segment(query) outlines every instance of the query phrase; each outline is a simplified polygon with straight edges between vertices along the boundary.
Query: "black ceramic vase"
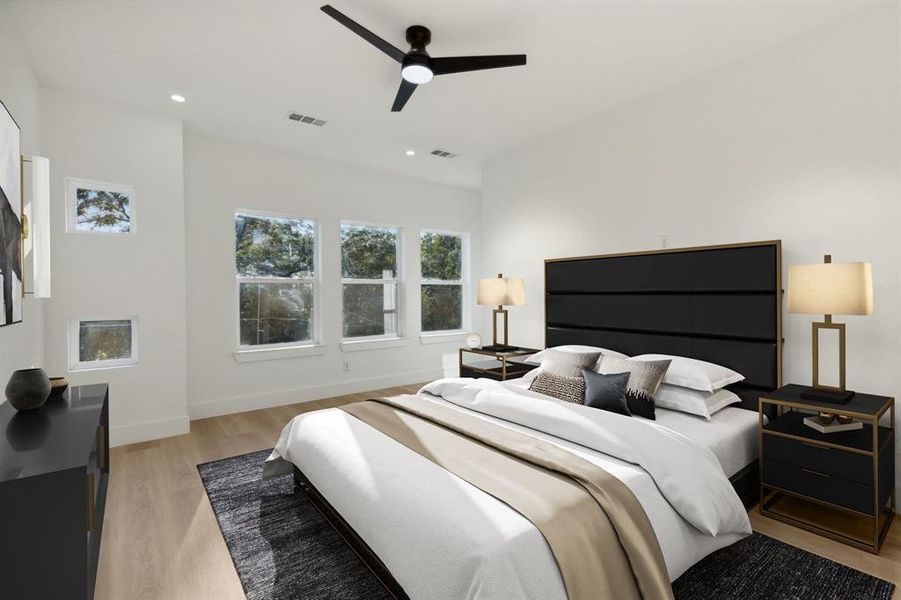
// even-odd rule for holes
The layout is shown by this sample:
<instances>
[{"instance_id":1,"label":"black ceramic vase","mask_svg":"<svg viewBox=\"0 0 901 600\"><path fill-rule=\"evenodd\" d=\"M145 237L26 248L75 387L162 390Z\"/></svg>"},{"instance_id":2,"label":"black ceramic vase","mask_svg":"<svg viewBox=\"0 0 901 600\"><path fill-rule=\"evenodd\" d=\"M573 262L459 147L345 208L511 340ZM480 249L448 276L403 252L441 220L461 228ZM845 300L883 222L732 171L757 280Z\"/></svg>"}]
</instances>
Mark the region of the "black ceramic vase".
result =
<instances>
[{"instance_id":1,"label":"black ceramic vase","mask_svg":"<svg viewBox=\"0 0 901 600\"><path fill-rule=\"evenodd\" d=\"M32 410L42 407L50 395L51 385L48 377L42 368L34 368L15 371L6 386L5 393L10 404L18 411Z\"/></svg>"}]
</instances>

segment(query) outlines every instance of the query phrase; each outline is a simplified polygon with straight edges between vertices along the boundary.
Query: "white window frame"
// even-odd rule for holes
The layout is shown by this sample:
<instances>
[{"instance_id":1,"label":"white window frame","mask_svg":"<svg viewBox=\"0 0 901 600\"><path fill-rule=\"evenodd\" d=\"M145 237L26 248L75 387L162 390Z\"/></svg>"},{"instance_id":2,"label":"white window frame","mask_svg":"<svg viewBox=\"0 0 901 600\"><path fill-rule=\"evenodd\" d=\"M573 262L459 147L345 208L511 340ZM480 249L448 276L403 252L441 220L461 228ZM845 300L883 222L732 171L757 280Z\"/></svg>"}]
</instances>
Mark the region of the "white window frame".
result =
<instances>
[{"instance_id":1,"label":"white window frame","mask_svg":"<svg viewBox=\"0 0 901 600\"><path fill-rule=\"evenodd\" d=\"M419 237L421 244L422 234L435 234L459 237L461 241L461 280L443 280L422 278L422 257L421 246L418 260L420 272L420 311L422 303L422 285L460 285L462 294L461 309L461 329L425 331L421 329L422 321L420 316L420 328L421 338L448 336L455 336L466 333L470 330L471 322L470 275L469 257L470 253L470 237L468 233L456 231L422 228Z\"/></svg>"},{"instance_id":2,"label":"white window frame","mask_svg":"<svg viewBox=\"0 0 901 600\"><path fill-rule=\"evenodd\" d=\"M339 225L338 237L339 243L339 270L341 260L343 260L343 249L341 245L341 228L346 225L357 227L365 227L394 230L396 234L395 250L396 254L396 268L395 277L391 279L367 279L345 278L342 271L340 296L341 300L341 332L342 350L347 351L355 347L354 343L362 342L364 343L373 342L374 344L366 346L372 348L379 347L378 342L392 340L403 340L405 328L404 318L403 253L403 228L396 225L348 220L340 220ZM396 306L395 311L396 325L396 333L379 335L344 337L343 332L344 321L343 288L344 284L372 284L383 285L389 283L395 284L396 294ZM362 348L365 344L357 346Z\"/></svg>"},{"instance_id":3,"label":"white window frame","mask_svg":"<svg viewBox=\"0 0 901 600\"><path fill-rule=\"evenodd\" d=\"M70 317L69 322L69 371L95 370L133 366L139 364L139 320L137 316L124 317L120 316L102 316L100 317ZM91 361L83 361L79 360L80 338L80 323L88 321L127 321L131 321L131 357L123 359L118 359Z\"/></svg>"},{"instance_id":4,"label":"white window frame","mask_svg":"<svg viewBox=\"0 0 901 600\"><path fill-rule=\"evenodd\" d=\"M137 218L136 191L133 186L71 177L66 177L66 233L119 237L124 236L137 236ZM79 188L123 194L129 195L129 232L100 231L77 229L77 192Z\"/></svg>"},{"instance_id":5,"label":"white window frame","mask_svg":"<svg viewBox=\"0 0 901 600\"><path fill-rule=\"evenodd\" d=\"M241 276L237 269L236 257L232 256L235 279L235 322L236 347L235 356L238 362L250 362L257 360L308 355L304 353L275 354L267 351L275 350L316 349L320 348L321 333L320 326L320 291L321 287L320 240L320 225L318 219L313 218L252 210L236 209L231 223L234 230L235 219L240 215L252 217L312 222L314 234L313 259L314 276L310 278L252 277ZM240 287L242 283L289 283L292 282L313 283L313 306L311 312L310 340L269 344L241 345L240 320Z\"/></svg>"}]
</instances>

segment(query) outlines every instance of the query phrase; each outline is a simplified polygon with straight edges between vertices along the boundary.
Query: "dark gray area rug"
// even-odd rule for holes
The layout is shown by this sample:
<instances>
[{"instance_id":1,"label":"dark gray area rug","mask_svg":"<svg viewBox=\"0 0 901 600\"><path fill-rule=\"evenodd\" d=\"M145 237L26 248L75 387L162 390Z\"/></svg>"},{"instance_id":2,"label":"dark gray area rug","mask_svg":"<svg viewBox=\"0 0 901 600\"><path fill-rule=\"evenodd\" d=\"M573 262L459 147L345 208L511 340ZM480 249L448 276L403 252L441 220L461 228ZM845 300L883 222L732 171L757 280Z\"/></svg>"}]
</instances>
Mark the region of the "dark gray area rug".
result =
<instances>
[{"instance_id":1,"label":"dark gray area rug","mask_svg":"<svg viewBox=\"0 0 901 600\"><path fill-rule=\"evenodd\" d=\"M323 599L334 600L380 600L392 597L301 491L294 489L293 477L287 475L266 480L261 479L262 462L271 452L267 450L198 465L198 469L248 599L253 600ZM673 585L677 600L730 600L734 599L801 600L891 599L895 585L760 534L756 534L708 556L680 577Z\"/></svg>"},{"instance_id":2,"label":"dark gray area rug","mask_svg":"<svg viewBox=\"0 0 901 600\"><path fill-rule=\"evenodd\" d=\"M777 600L891 600L895 588L894 584L758 533L754 534L706 557L681 576L673 585L676 598L682 600L716 599L721 600L770 599Z\"/></svg>"},{"instance_id":3,"label":"dark gray area rug","mask_svg":"<svg viewBox=\"0 0 901 600\"><path fill-rule=\"evenodd\" d=\"M292 600L296 599L379 600L392 598L379 581L323 517L302 491L294 489L293 477L286 475L265 480L261 478L263 462L272 451L267 450L198 465L199 471L248 600Z\"/></svg>"}]
</instances>

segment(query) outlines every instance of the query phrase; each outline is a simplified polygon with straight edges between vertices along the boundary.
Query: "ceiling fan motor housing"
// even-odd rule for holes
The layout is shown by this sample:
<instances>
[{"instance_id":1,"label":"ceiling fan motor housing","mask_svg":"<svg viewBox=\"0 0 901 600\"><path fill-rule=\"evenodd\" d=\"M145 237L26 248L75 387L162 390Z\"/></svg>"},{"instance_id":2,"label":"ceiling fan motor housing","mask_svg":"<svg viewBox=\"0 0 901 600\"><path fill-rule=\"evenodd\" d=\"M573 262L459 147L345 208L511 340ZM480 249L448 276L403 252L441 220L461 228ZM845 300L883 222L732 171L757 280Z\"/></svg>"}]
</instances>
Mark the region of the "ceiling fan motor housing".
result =
<instances>
[{"instance_id":1,"label":"ceiling fan motor housing","mask_svg":"<svg viewBox=\"0 0 901 600\"><path fill-rule=\"evenodd\" d=\"M429 29L420 25L415 25L407 28L406 33L406 40L411 46L410 54L422 54L427 56L426 46L430 44L431 40L431 33Z\"/></svg>"}]
</instances>

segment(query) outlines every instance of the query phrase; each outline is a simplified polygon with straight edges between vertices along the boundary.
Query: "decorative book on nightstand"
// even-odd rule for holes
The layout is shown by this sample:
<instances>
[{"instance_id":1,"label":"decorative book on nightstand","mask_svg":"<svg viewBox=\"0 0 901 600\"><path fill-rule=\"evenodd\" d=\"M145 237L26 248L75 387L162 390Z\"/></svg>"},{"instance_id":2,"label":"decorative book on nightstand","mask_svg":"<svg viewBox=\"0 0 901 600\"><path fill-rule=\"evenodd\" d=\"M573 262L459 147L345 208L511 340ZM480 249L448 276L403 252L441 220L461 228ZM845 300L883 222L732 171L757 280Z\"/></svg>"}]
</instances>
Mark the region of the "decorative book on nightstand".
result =
<instances>
[{"instance_id":1,"label":"decorative book on nightstand","mask_svg":"<svg viewBox=\"0 0 901 600\"><path fill-rule=\"evenodd\" d=\"M894 398L858 393L847 404L839 405L800 398L803 386L790 384L759 397L760 485L760 513L767 516L871 552L878 554L895 514L895 429ZM864 424L857 430L822 433L804 424L804 419L821 411L850 416ZM764 407L768 404L776 407L776 416L764 424Z\"/></svg>"},{"instance_id":2,"label":"decorative book on nightstand","mask_svg":"<svg viewBox=\"0 0 901 600\"><path fill-rule=\"evenodd\" d=\"M538 366L523 362L525 358L540 351L536 349L518 347L515 351L503 352L494 351L481 348L459 348L459 367L460 377L488 378L502 381L521 377Z\"/></svg>"}]
</instances>

